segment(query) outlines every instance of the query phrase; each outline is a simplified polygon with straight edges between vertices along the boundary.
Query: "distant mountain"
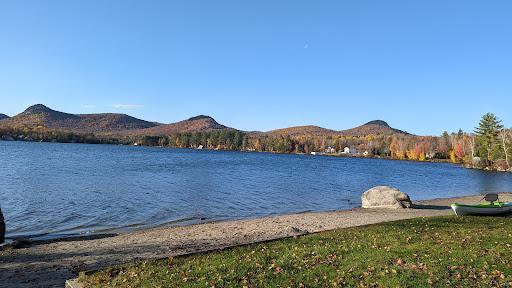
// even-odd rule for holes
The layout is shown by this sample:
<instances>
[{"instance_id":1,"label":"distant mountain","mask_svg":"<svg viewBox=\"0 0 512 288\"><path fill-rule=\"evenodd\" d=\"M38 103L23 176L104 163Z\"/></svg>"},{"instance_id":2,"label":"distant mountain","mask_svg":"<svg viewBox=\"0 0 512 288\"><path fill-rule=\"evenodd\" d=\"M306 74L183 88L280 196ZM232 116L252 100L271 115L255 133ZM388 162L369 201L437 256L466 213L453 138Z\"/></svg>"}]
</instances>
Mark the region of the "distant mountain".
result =
<instances>
[{"instance_id":1,"label":"distant mountain","mask_svg":"<svg viewBox=\"0 0 512 288\"><path fill-rule=\"evenodd\" d=\"M178 133L188 133L203 132L226 129L234 129L218 123L218 122L210 116L200 115L178 122L170 124L162 124L138 119L128 115L112 113L92 114L71 114L53 110L42 104L37 104L29 107L21 113L10 118L4 114L0 114L0 127L17 127L22 126L37 127L42 126L50 129L82 133L113 133L131 136L153 136L170 135ZM338 131L315 126L299 126L280 129L264 132L249 132L249 134L258 137L263 136L276 137L288 135L294 137L355 136L378 135L407 134L409 133L390 127L385 121L375 120L351 129Z\"/></svg>"},{"instance_id":2,"label":"distant mountain","mask_svg":"<svg viewBox=\"0 0 512 288\"><path fill-rule=\"evenodd\" d=\"M404 131L390 127L388 123L384 121L380 120L373 120L363 125L350 129L340 131L341 134L347 136L356 136L379 135L383 135L404 134L410 134Z\"/></svg>"},{"instance_id":3,"label":"distant mountain","mask_svg":"<svg viewBox=\"0 0 512 288\"><path fill-rule=\"evenodd\" d=\"M39 125L50 124L55 121L66 121L79 119L79 116L62 112L56 111L49 108L42 104L37 104L27 108L25 111L11 118L12 122L27 124L27 125L34 124Z\"/></svg>"},{"instance_id":4,"label":"distant mountain","mask_svg":"<svg viewBox=\"0 0 512 288\"><path fill-rule=\"evenodd\" d=\"M142 129L156 126L160 124L142 120L123 114L108 113L96 114L70 114L53 110L41 104L36 104L28 108L23 112L4 121L2 121L2 125L17 126L41 126L53 129L68 131L87 133L107 133L128 130Z\"/></svg>"},{"instance_id":5,"label":"distant mountain","mask_svg":"<svg viewBox=\"0 0 512 288\"><path fill-rule=\"evenodd\" d=\"M272 137L281 136L290 136L294 137L301 136L332 136L337 135L340 133L337 131L311 125L307 126L297 126L286 128L279 129L266 132L258 132L254 133Z\"/></svg>"},{"instance_id":6,"label":"distant mountain","mask_svg":"<svg viewBox=\"0 0 512 288\"><path fill-rule=\"evenodd\" d=\"M293 137L304 136L314 137L331 136L356 136L379 135L408 134L408 133L401 130L390 127L385 121L379 120L374 120L357 127L345 130L338 131L315 126L298 126L274 130L266 132L255 132L254 135L261 135L273 137L278 136L286 136L288 135Z\"/></svg>"},{"instance_id":7,"label":"distant mountain","mask_svg":"<svg viewBox=\"0 0 512 288\"><path fill-rule=\"evenodd\" d=\"M143 129L128 132L129 134L157 136L162 135L169 135L179 133L185 133L204 132L216 130L229 129L233 129L218 123L213 117L203 115L199 115L179 122Z\"/></svg>"}]
</instances>

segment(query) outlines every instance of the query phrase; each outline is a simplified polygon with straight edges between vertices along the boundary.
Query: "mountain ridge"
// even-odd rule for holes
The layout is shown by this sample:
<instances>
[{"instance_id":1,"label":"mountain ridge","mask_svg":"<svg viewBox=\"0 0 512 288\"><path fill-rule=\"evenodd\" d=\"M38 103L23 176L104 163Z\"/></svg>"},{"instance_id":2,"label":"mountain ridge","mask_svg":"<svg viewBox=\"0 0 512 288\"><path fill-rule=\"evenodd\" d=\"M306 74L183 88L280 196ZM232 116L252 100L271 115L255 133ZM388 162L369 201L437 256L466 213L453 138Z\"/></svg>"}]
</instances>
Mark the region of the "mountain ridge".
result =
<instances>
[{"instance_id":1,"label":"mountain ridge","mask_svg":"<svg viewBox=\"0 0 512 288\"><path fill-rule=\"evenodd\" d=\"M180 133L187 133L206 132L226 129L242 131L219 123L211 116L201 114L178 122L166 124L151 122L133 117L126 114L112 113L84 114L72 114L54 110L42 104L36 104L29 107L22 112L12 117L5 118L0 122L1 126L29 126L36 127L41 126L51 129L83 133L115 133L127 136L159 136ZM373 120L353 128L342 130L335 130L313 125L295 126L263 132L246 132L251 135L277 137L281 136L300 137L353 136L410 134L404 131L393 128L386 122L382 120Z\"/></svg>"},{"instance_id":2,"label":"mountain ridge","mask_svg":"<svg viewBox=\"0 0 512 288\"><path fill-rule=\"evenodd\" d=\"M153 127L133 131L129 131L128 134L135 135L141 135L156 136L169 135L179 133L186 133L207 132L217 130L222 130L226 129L237 130L226 126L219 123L213 118L209 116L203 115L198 115L175 123L165 124Z\"/></svg>"},{"instance_id":3,"label":"mountain ridge","mask_svg":"<svg viewBox=\"0 0 512 288\"><path fill-rule=\"evenodd\" d=\"M391 127L386 121L380 120L372 120L362 125L352 128L339 131L344 136L357 136L378 135L385 135L402 134L411 135L408 132Z\"/></svg>"},{"instance_id":4,"label":"mountain ridge","mask_svg":"<svg viewBox=\"0 0 512 288\"><path fill-rule=\"evenodd\" d=\"M2 125L19 126L25 126L34 127L41 126L52 129L75 132L86 133L112 132L139 129L153 127L159 124L143 120L125 114L111 113L85 114L71 114L54 110L42 104L36 104L29 107L22 112L14 116L2 121Z\"/></svg>"},{"instance_id":5,"label":"mountain ridge","mask_svg":"<svg viewBox=\"0 0 512 288\"><path fill-rule=\"evenodd\" d=\"M353 128L342 130L334 130L313 125L295 126L273 130L265 132L256 132L255 134L270 136L293 136L291 137L306 136L314 137L317 136L357 136L378 135L382 135L405 134L410 135L410 133L391 127L386 121L380 120L373 120L361 125Z\"/></svg>"}]
</instances>

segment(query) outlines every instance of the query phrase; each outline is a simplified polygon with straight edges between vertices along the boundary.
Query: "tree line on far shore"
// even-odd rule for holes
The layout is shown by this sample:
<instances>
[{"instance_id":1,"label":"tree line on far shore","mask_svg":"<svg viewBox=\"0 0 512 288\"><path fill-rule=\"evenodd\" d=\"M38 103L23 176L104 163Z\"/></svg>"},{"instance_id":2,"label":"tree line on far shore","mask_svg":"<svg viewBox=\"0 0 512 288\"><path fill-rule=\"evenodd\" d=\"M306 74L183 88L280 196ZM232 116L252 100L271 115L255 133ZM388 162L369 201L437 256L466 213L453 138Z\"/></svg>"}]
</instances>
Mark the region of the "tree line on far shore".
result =
<instances>
[{"instance_id":1,"label":"tree line on far shore","mask_svg":"<svg viewBox=\"0 0 512 288\"><path fill-rule=\"evenodd\" d=\"M450 161L454 163L462 163L468 167L485 168L496 170L511 171L510 158L512 151L512 133L510 129L505 129L498 118L491 112L483 116L475 130L471 132L459 131L452 133L445 132L440 136L418 136L405 134L356 136L299 136L295 137L285 136L271 137L264 134L251 134L232 129L228 129L191 133L177 133L172 135L156 136L124 136L113 134L82 134L48 129L40 126L36 127L0 127L0 138L4 140L39 141L73 143L114 144L156 146L183 148L196 148L201 146L206 149L250 151L282 153L307 153L316 152L328 154L367 157L375 157L404 160L429 161Z\"/></svg>"},{"instance_id":2,"label":"tree line on far shore","mask_svg":"<svg viewBox=\"0 0 512 288\"><path fill-rule=\"evenodd\" d=\"M247 148L256 151L264 151L282 153L300 153L321 152L327 154L343 154L347 147L348 155L366 157L377 157L404 160L427 161L434 161L438 160L464 164L466 167L483 168L503 171L507 170L511 171L510 159L512 152L512 130L504 128L499 119L493 113L488 113L483 116L475 130L471 132L466 132L462 130L452 133L445 132L440 136L419 136L404 134L384 135L352 136L303 137L292 137L288 136L276 137L249 137Z\"/></svg>"}]
</instances>

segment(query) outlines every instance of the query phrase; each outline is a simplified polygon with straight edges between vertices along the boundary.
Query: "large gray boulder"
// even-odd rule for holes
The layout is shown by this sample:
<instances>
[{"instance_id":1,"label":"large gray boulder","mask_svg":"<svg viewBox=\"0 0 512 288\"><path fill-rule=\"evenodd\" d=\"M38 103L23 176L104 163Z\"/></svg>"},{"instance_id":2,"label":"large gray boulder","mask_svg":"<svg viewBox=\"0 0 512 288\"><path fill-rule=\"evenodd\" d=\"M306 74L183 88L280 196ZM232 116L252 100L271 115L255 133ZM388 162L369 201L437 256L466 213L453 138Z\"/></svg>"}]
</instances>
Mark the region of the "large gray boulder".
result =
<instances>
[{"instance_id":1,"label":"large gray boulder","mask_svg":"<svg viewBox=\"0 0 512 288\"><path fill-rule=\"evenodd\" d=\"M395 188L387 186L377 186L363 193L362 198L362 208L394 208L392 209L410 208L412 205L411 200L407 194Z\"/></svg>"}]
</instances>

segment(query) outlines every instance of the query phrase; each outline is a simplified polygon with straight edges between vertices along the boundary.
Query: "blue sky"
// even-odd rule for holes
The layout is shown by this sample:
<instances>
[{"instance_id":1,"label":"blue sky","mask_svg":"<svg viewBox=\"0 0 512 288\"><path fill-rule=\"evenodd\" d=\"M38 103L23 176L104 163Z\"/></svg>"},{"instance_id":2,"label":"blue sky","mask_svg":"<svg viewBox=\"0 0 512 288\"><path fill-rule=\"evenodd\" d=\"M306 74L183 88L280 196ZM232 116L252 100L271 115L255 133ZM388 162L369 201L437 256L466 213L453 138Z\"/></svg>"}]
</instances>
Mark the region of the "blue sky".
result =
<instances>
[{"instance_id":1,"label":"blue sky","mask_svg":"<svg viewBox=\"0 0 512 288\"><path fill-rule=\"evenodd\" d=\"M512 126L512 32L512 1L178 1L0 1L0 112L13 115L36 103L43 103L57 110L75 113L119 112L150 120L169 123L200 114L211 115L223 124L246 130L267 130L296 125L314 124L333 129L344 129L375 119L383 119L395 127L419 134L440 134L443 130L472 129L484 112L495 112L507 126Z\"/></svg>"}]
</instances>

